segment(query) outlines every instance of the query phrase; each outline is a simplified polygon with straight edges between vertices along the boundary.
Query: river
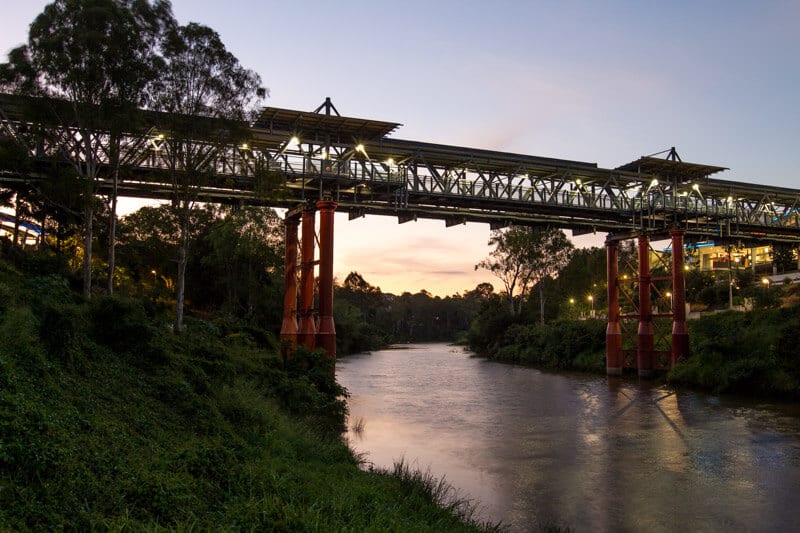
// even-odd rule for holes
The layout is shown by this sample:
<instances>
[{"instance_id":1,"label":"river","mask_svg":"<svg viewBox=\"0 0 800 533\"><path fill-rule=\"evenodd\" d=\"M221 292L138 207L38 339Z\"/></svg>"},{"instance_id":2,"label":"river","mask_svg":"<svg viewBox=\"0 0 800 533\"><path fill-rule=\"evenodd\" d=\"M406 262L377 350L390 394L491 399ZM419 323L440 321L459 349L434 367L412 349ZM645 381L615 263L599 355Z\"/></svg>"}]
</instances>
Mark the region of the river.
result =
<instances>
[{"instance_id":1,"label":"river","mask_svg":"<svg viewBox=\"0 0 800 533\"><path fill-rule=\"evenodd\" d=\"M353 449L376 466L389 468L399 459L446 480L464 496L480 502L480 518L505 524L512 531L536 531L551 524L583 531L800 531L800 406L728 398L656 386L636 379L548 372L480 359L459 347L431 343L344 357L337 361L337 380L349 390L350 428L347 436Z\"/></svg>"}]
</instances>

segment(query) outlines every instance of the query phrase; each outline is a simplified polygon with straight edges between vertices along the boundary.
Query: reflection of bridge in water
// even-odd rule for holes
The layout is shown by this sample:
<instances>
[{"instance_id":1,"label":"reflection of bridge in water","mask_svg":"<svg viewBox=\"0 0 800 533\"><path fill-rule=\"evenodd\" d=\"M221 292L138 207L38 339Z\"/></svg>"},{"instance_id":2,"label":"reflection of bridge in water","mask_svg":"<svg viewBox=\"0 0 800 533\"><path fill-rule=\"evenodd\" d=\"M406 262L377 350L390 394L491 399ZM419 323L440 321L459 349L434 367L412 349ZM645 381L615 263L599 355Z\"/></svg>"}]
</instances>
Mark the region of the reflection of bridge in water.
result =
<instances>
[{"instance_id":1,"label":"reflection of bridge in water","mask_svg":"<svg viewBox=\"0 0 800 533\"><path fill-rule=\"evenodd\" d=\"M495 229L511 225L553 226L572 230L574 234L608 232L608 303L607 363L609 372L620 372L623 366L633 366L645 375L660 365L670 365L688 353L682 254L675 254L667 264L671 286L671 346L663 354L656 349L651 298L661 295L649 264L649 240L670 236L673 250L683 249L684 239L707 239L744 245L781 242L800 244L800 190L710 178L724 167L683 162L674 149L637 160L612 170L590 163L395 139L389 136L400 124L341 116L328 98L314 113L266 107L241 141L227 144L192 138L191 149L201 156L205 180L194 185L194 197L202 201L287 207L286 293L283 332L284 340L320 346L335 354L335 335L332 312L333 211L347 211L351 219L369 214L396 216L401 223L422 218L441 219L449 226L469 222L487 222ZM92 162L105 170L98 181L99 192L106 193L114 187L110 167L110 132L25 118L23 99L0 95L0 135L15 139L35 161L57 158ZM146 113L138 128L121 133L120 154L122 173L117 189L120 196L160 199L174 199L176 173L184 172L164 114ZM619 241L638 238L638 271L630 280L619 275ZM624 317L620 312L620 293L627 302L637 320L635 357L623 350ZM4 183L47 179L45 170L35 167L24 172L2 171ZM319 260L315 259L316 210L320 210ZM319 268L318 308L314 309L315 266ZM299 288L297 282L298 246L301 250Z\"/></svg>"}]
</instances>

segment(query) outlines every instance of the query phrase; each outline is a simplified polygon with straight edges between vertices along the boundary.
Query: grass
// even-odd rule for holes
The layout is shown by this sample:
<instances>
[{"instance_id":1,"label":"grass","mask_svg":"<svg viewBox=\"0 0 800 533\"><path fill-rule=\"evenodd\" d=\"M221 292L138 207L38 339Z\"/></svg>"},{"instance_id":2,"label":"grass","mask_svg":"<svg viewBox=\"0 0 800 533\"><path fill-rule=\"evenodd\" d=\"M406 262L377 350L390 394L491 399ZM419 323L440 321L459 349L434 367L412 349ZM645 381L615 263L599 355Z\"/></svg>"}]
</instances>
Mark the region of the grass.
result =
<instances>
[{"instance_id":1,"label":"grass","mask_svg":"<svg viewBox=\"0 0 800 533\"><path fill-rule=\"evenodd\" d=\"M301 351L285 366L276 354L275 343L265 331L257 335L228 321L188 320L186 333L177 337L169 331L168 321L147 314L139 302L118 298L98 298L87 304L76 297L62 275L28 272L0 261L0 454L0 530L263 531L480 531L495 527L477 522L472 505L457 498L447 484L399 463L391 473L365 469L339 437L346 416L345 392L335 383L324 356Z\"/></svg>"}]
</instances>

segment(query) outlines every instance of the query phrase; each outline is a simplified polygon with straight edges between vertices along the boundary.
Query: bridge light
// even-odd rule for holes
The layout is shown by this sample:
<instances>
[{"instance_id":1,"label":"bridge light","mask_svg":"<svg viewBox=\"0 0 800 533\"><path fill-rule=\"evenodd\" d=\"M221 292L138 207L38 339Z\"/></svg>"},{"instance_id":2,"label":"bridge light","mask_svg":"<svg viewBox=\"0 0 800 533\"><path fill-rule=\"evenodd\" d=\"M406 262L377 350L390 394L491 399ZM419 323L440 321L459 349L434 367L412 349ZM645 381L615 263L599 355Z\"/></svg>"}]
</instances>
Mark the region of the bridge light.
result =
<instances>
[{"instance_id":1,"label":"bridge light","mask_svg":"<svg viewBox=\"0 0 800 533\"><path fill-rule=\"evenodd\" d=\"M579 187L582 185L582 180L579 178L575 180L576 185Z\"/></svg>"},{"instance_id":2,"label":"bridge light","mask_svg":"<svg viewBox=\"0 0 800 533\"><path fill-rule=\"evenodd\" d=\"M355 151L360 152L364 154L366 154L364 145L363 144L359 144L355 147Z\"/></svg>"},{"instance_id":3,"label":"bridge light","mask_svg":"<svg viewBox=\"0 0 800 533\"><path fill-rule=\"evenodd\" d=\"M249 150L250 148L248 144L249 143L243 143L239 148L242 150Z\"/></svg>"},{"instance_id":4,"label":"bridge light","mask_svg":"<svg viewBox=\"0 0 800 533\"><path fill-rule=\"evenodd\" d=\"M150 143L155 151L159 151L162 147L161 145L163 142L165 138L164 134L159 134L149 139Z\"/></svg>"},{"instance_id":5,"label":"bridge light","mask_svg":"<svg viewBox=\"0 0 800 533\"><path fill-rule=\"evenodd\" d=\"M733 203L733 198L732 196L728 196L727 199L727 203L729 204Z\"/></svg>"},{"instance_id":6,"label":"bridge light","mask_svg":"<svg viewBox=\"0 0 800 533\"><path fill-rule=\"evenodd\" d=\"M288 144L287 147L292 146L299 146L300 142L300 139L296 136L292 136L290 139Z\"/></svg>"},{"instance_id":7,"label":"bridge light","mask_svg":"<svg viewBox=\"0 0 800 533\"><path fill-rule=\"evenodd\" d=\"M695 191L699 192L699 184L696 183L692 185L692 189Z\"/></svg>"},{"instance_id":8,"label":"bridge light","mask_svg":"<svg viewBox=\"0 0 800 533\"><path fill-rule=\"evenodd\" d=\"M659 180L654 178L650 183L650 188L655 187L657 187L659 184Z\"/></svg>"},{"instance_id":9,"label":"bridge light","mask_svg":"<svg viewBox=\"0 0 800 533\"><path fill-rule=\"evenodd\" d=\"M393 159L394 158L388 158L385 163L389 166L393 166L395 163Z\"/></svg>"}]
</instances>

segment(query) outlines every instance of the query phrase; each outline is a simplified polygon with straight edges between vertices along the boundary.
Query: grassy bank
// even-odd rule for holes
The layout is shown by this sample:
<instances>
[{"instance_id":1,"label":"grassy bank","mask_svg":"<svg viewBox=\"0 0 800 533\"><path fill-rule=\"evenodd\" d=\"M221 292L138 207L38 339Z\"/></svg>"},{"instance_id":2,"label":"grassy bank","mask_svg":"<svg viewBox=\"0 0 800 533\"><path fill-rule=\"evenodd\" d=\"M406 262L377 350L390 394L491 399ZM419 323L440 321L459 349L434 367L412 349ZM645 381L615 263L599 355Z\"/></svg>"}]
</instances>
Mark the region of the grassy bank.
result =
<instances>
[{"instance_id":1,"label":"grassy bank","mask_svg":"<svg viewBox=\"0 0 800 533\"><path fill-rule=\"evenodd\" d=\"M47 260L22 258L14 265L0 261L0 530L139 530L402 531L425 530L469 531L481 529L463 516L468 507L447 500L448 488L400 465L394 474L364 471L338 435L347 409L324 358L305 352L286 365L276 356L274 342L268 333L223 321L188 321L186 334L174 336L164 321L134 300L100 297L87 304L76 298L67 281Z\"/></svg>"}]
</instances>

